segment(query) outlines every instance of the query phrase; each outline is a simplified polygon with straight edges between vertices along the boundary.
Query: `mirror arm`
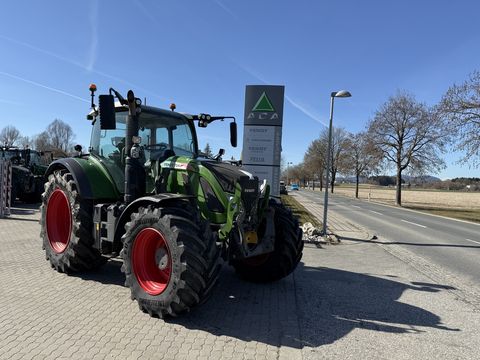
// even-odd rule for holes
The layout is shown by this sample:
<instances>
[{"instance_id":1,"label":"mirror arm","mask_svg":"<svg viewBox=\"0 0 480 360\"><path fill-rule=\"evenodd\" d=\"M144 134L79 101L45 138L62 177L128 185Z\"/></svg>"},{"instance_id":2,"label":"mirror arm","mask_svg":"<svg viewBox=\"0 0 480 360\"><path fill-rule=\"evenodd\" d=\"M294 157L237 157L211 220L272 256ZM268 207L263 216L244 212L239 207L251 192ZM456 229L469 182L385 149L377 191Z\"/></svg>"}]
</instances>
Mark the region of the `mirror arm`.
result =
<instances>
[{"instance_id":1,"label":"mirror arm","mask_svg":"<svg viewBox=\"0 0 480 360\"><path fill-rule=\"evenodd\" d=\"M109 94L112 95L112 91L114 94L118 99L122 105L128 105L128 101L124 99L122 95L119 92L112 88L109 89Z\"/></svg>"}]
</instances>

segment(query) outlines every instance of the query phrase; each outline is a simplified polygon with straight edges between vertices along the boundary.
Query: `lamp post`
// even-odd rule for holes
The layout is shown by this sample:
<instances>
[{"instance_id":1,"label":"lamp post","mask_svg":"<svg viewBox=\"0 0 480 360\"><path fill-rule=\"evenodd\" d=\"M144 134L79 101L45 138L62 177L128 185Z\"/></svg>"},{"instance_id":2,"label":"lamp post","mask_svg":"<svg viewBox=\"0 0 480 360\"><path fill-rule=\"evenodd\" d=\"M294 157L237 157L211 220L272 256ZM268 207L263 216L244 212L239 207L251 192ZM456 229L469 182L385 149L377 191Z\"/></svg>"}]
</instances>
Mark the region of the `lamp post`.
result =
<instances>
[{"instance_id":1,"label":"lamp post","mask_svg":"<svg viewBox=\"0 0 480 360\"><path fill-rule=\"evenodd\" d=\"M325 191L324 200L324 208L323 225L322 234L325 236L327 233L327 222L328 200L329 178L330 167L331 165L331 153L332 131L333 112L334 106L334 100L336 97L343 98L347 97L351 97L351 93L345 90L340 91L331 93L330 112L329 128L329 132L327 152L327 156L326 179Z\"/></svg>"}]
</instances>

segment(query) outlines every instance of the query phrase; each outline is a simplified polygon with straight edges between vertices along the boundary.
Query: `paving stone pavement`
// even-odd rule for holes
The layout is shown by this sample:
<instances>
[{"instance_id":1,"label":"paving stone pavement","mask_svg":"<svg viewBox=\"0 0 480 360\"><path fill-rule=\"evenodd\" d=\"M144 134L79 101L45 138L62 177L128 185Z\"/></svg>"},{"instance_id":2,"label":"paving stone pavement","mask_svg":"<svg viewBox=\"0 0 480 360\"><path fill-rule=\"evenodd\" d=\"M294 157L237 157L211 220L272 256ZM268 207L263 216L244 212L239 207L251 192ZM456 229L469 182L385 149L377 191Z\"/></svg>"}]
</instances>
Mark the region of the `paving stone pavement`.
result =
<instances>
[{"instance_id":1,"label":"paving stone pavement","mask_svg":"<svg viewBox=\"0 0 480 360\"><path fill-rule=\"evenodd\" d=\"M274 284L262 285L252 284L239 280L228 266L224 266L220 284L208 302L185 316L167 321L151 318L139 310L137 304L130 299L130 290L123 286L124 277L120 270L121 261L113 259L97 271L69 276L55 272L45 259L39 236L39 210L15 208L10 218L0 220L0 359L209 359L275 359L284 358L295 359L295 353L300 356L299 329L293 275Z\"/></svg>"},{"instance_id":2,"label":"paving stone pavement","mask_svg":"<svg viewBox=\"0 0 480 360\"><path fill-rule=\"evenodd\" d=\"M453 351L469 345L469 338L459 343L451 338L458 327L470 334L477 334L475 327L479 317L463 307L460 315L454 312L459 307L448 302L453 296L428 284L430 279L373 245L366 243L332 246L321 249L306 244L302 262L293 274L276 283L260 285L241 281L230 267L225 266L219 284L209 301L185 316L167 321L151 318L139 310L136 302L130 300L130 291L123 286L124 277L120 270L121 260L111 260L99 270L70 276L55 272L45 259L39 237L38 210L34 208L14 208L10 219L0 219L0 359L286 359L342 359L429 358L429 350L433 346L450 358L471 358ZM452 341L456 347L451 351L435 342L436 337ZM403 356L402 350L415 340L415 353L411 356ZM415 298L418 288L428 288L425 300ZM439 316L447 300L449 313ZM405 299L413 305L400 303L401 295L410 295ZM365 261L365 257L374 258L375 262ZM413 280L424 286L412 286ZM462 324L466 317L472 323ZM394 353L387 350L394 346Z\"/></svg>"}]
</instances>

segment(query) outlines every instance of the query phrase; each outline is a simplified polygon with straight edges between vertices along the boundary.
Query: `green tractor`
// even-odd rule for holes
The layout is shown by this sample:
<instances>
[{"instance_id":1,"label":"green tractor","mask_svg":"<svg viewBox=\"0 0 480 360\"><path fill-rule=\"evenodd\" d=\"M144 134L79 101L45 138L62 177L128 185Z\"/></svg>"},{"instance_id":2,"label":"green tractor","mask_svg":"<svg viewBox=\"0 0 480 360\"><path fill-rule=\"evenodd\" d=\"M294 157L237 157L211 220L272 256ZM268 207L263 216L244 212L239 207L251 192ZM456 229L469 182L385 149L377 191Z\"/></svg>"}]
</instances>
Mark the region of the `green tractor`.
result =
<instances>
[{"instance_id":1,"label":"green tractor","mask_svg":"<svg viewBox=\"0 0 480 360\"><path fill-rule=\"evenodd\" d=\"M44 176L47 166L43 152L39 152L28 148L21 150L15 147L2 147L0 150L0 158L5 158L11 161L12 165L12 183L10 195L12 205L17 198L26 203L37 203L41 201L41 196L43 192L43 187L45 180Z\"/></svg>"},{"instance_id":2,"label":"green tractor","mask_svg":"<svg viewBox=\"0 0 480 360\"><path fill-rule=\"evenodd\" d=\"M211 116L206 114L192 115L176 112L173 103L170 111L145 105L129 91L126 99L112 88L107 95L100 95L98 109L94 102L94 92L97 88L91 84L92 112L87 116L93 124L89 154L82 153L81 147L76 147L78 156L58 160L51 163L46 173L47 183L42 197L41 216L41 236L47 259L57 271L68 273L93 269L103 264L108 257L120 256L124 259L122 269L126 277L125 283L131 290L132 299L136 299L141 310L155 317L175 316L186 312L207 299L217 280L223 259L229 262L243 279L256 282L266 282L278 280L290 274L296 267L301 258L303 249L302 232L291 213L269 195L269 186L238 166L220 161L222 153L213 158L204 158L199 155L195 126L204 127L216 120L234 119L230 126L230 138L232 146L237 146L237 129L234 117Z\"/></svg>"}]
</instances>

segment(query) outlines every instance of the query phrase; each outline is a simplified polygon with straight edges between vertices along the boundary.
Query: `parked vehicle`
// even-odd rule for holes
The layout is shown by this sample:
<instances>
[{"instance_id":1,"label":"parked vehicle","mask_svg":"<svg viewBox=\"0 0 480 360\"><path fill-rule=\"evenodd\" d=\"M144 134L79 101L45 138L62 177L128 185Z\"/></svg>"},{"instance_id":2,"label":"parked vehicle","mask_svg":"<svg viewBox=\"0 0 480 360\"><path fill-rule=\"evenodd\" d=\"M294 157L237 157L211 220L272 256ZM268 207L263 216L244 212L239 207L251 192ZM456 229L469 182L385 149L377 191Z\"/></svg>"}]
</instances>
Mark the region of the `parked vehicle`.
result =
<instances>
[{"instance_id":1,"label":"parked vehicle","mask_svg":"<svg viewBox=\"0 0 480 360\"><path fill-rule=\"evenodd\" d=\"M22 150L15 147L3 147L0 152L0 156L11 161L12 165L12 177L11 198L12 204L17 198L22 201L30 203L40 202L43 191L43 186L45 181L44 176L47 167L47 163L42 153L27 148Z\"/></svg>"},{"instance_id":2,"label":"parked vehicle","mask_svg":"<svg viewBox=\"0 0 480 360\"><path fill-rule=\"evenodd\" d=\"M95 85L91 85L92 111L88 116L93 125L89 155L82 152L81 146L76 146L77 156L54 161L48 169L41 211L41 235L47 259L58 272L85 271L99 266L105 262L104 256L122 256L126 283L141 310L155 317L174 316L187 312L208 298L217 280L221 265L220 257L229 262L241 277L254 282L268 282L282 279L294 270L302 257L302 232L296 219L281 203L270 197L270 186L237 166L221 161L222 150L214 159L199 156L195 123L204 128L215 120L234 119L230 126L230 142L233 147L238 142L235 118L205 114L193 115L176 112L173 103L170 110L143 105L130 89L126 99L112 88L109 95L100 95L98 110L94 102Z\"/></svg>"},{"instance_id":3,"label":"parked vehicle","mask_svg":"<svg viewBox=\"0 0 480 360\"><path fill-rule=\"evenodd\" d=\"M299 185L295 183L292 183L290 187L292 191L296 190L297 192L299 189Z\"/></svg>"},{"instance_id":4,"label":"parked vehicle","mask_svg":"<svg viewBox=\"0 0 480 360\"><path fill-rule=\"evenodd\" d=\"M288 194L287 188L284 181L280 181L280 194L288 195L286 194Z\"/></svg>"}]
</instances>

